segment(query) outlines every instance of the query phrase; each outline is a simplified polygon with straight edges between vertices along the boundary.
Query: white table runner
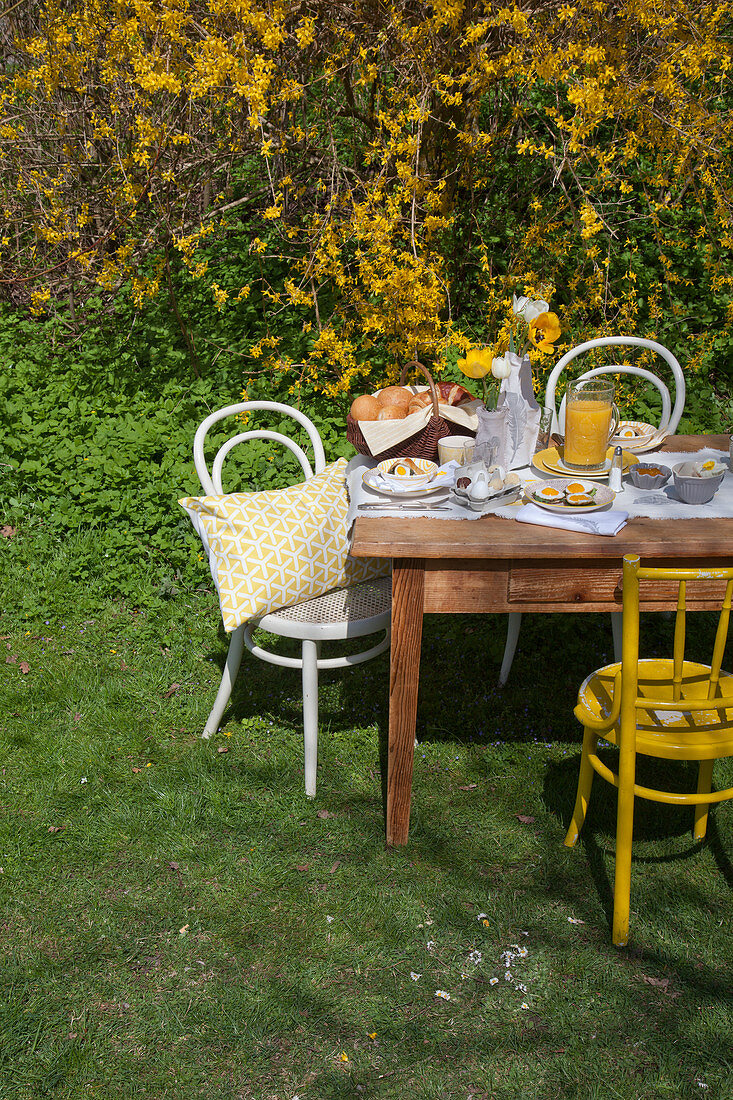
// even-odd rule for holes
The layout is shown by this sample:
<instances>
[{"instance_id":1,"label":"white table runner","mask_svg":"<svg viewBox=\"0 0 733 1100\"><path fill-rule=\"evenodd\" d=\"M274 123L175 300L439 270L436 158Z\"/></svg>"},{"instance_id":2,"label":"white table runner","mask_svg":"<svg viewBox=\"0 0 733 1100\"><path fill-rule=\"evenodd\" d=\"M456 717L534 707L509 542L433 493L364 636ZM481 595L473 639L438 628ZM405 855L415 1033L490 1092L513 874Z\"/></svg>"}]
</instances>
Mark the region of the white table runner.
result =
<instances>
[{"instance_id":1,"label":"white table runner","mask_svg":"<svg viewBox=\"0 0 733 1100\"><path fill-rule=\"evenodd\" d=\"M631 483L628 474L624 475L622 490L613 501L613 509L627 512L630 519L636 517L659 519L733 518L733 473L728 469L716 494L707 505L689 505L680 500L675 491L673 478L659 490L646 490L637 488ZM663 465L671 470L677 463L690 460L693 456L687 452L670 452L656 451L638 457L646 464ZM695 460L718 459L728 465L728 452L707 448L694 453ZM526 471L520 471L524 480L549 480L549 475L532 470L530 476L525 477ZM501 515L511 516L511 509L501 509Z\"/></svg>"},{"instance_id":2,"label":"white table runner","mask_svg":"<svg viewBox=\"0 0 733 1100\"><path fill-rule=\"evenodd\" d=\"M672 479L659 490L645 490L636 488L625 474L622 491L614 499L613 510L628 513L629 519L640 517L667 519L733 518L733 472L728 469L716 494L707 505L687 505L677 497ZM480 519L483 513L473 512L461 504L441 501L449 506L438 510L403 510L385 498L383 507L359 512L359 504L379 502L379 497L362 486L363 471L376 465L376 460L357 455L347 466L346 475L350 501L347 523L350 528L357 514L368 516L416 516L440 519ZM692 453L655 451L639 457L646 463L663 465L671 469L677 463L690 460ZM728 464L728 452L707 447L695 453L695 458L701 460L715 458ZM553 475L525 468L516 471L524 484L532 481L552 479ZM516 518L520 504L494 507L490 513L505 518Z\"/></svg>"}]
</instances>

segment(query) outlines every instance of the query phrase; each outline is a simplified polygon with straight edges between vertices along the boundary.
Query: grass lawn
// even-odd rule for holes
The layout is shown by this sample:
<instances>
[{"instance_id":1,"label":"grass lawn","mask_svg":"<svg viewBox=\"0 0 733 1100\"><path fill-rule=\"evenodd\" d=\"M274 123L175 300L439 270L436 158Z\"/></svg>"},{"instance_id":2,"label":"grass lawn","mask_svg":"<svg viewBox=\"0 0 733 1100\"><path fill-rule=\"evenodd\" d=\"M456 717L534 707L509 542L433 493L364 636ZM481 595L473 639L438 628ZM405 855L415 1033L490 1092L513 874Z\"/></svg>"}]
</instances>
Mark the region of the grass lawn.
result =
<instances>
[{"instance_id":1,"label":"grass lawn","mask_svg":"<svg viewBox=\"0 0 733 1100\"><path fill-rule=\"evenodd\" d=\"M388 658L322 679L319 796L309 803L303 792L300 689L298 675L245 658L224 730L208 743L198 737L214 696L226 647L211 592L185 592L141 610L96 597L94 582L76 589L65 580L65 556L76 552L73 541L51 558L16 555L2 577L0 763L0 1097L4 1100L147 1097L258 1100L556 1098L732 1098L733 820L730 803L713 810L707 842L691 841L692 811L639 803L632 885L632 941L624 952L610 946L615 795L599 780L581 844L572 852L561 844L574 797L581 735L571 712L579 680L610 655L610 624L605 617L526 617L509 688L495 688L505 626L498 616L426 619L410 844L402 850L385 851L383 810ZM669 623L657 616L648 629L653 645L668 632ZM716 783L733 783L733 768L722 766ZM707 644L709 623L699 620L699 645Z\"/></svg>"}]
</instances>

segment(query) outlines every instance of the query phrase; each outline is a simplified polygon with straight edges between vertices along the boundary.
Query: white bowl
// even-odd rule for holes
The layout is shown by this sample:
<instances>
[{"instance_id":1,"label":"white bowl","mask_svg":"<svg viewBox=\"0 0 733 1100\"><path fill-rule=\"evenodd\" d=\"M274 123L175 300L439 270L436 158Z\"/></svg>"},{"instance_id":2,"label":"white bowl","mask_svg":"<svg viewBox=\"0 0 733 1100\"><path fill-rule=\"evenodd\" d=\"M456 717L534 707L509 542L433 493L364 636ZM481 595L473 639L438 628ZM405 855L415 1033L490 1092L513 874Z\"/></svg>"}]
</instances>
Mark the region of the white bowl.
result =
<instances>
[{"instance_id":1,"label":"white bowl","mask_svg":"<svg viewBox=\"0 0 733 1100\"><path fill-rule=\"evenodd\" d=\"M690 469L690 462L677 463L673 468L673 475L675 488L681 500L687 504L696 505L708 503L714 496L723 480L725 470L713 476L689 476L686 471Z\"/></svg>"},{"instance_id":2,"label":"white bowl","mask_svg":"<svg viewBox=\"0 0 733 1100\"><path fill-rule=\"evenodd\" d=\"M647 489L656 489L661 487L667 483L670 477L671 471L669 468L659 463L639 463L630 467L629 472L629 477L633 485L638 488ZM660 473L654 474L647 472L655 468Z\"/></svg>"},{"instance_id":3,"label":"white bowl","mask_svg":"<svg viewBox=\"0 0 733 1100\"><path fill-rule=\"evenodd\" d=\"M377 467L378 472L390 488L400 491L412 491L427 487L437 473L438 467L436 463L429 460L418 458L394 458L381 461Z\"/></svg>"}]
</instances>

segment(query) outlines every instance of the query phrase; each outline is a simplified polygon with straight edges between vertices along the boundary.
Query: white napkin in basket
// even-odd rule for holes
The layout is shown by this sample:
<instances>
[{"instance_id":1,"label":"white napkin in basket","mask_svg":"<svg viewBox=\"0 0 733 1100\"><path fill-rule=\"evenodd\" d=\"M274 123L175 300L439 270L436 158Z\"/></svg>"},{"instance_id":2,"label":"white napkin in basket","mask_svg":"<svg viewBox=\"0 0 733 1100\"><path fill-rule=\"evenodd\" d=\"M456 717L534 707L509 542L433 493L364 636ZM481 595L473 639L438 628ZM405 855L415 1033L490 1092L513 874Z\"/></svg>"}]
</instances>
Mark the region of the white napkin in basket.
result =
<instances>
[{"instance_id":1,"label":"white napkin in basket","mask_svg":"<svg viewBox=\"0 0 733 1100\"><path fill-rule=\"evenodd\" d=\"M372 455L380 455L398 445L426 427L433 414L431 405L401 420L375 421L359 421L359 427ZM475 410L481 402L476 401L460 406L450 406L439 402L439 413L441 417L456 424L456 434L460 434L460 428L475 432L478 424ZM417 393L427 390L426 386L405 387Z\"/></svg>"},{"instance_id":2,"label":"white napkin in basket","mask_svg":"<svg viewBox=\"0 0 733 1100\"><path fill-rule=\"evenodd\" d=\"M609 511L570 516L549 512L532 503L528 503L520 508L516 515L517 521L549 527L589 534L608 536L614 536L625 526L629 514L624 511Z\"/></svg>"}]
</instances>

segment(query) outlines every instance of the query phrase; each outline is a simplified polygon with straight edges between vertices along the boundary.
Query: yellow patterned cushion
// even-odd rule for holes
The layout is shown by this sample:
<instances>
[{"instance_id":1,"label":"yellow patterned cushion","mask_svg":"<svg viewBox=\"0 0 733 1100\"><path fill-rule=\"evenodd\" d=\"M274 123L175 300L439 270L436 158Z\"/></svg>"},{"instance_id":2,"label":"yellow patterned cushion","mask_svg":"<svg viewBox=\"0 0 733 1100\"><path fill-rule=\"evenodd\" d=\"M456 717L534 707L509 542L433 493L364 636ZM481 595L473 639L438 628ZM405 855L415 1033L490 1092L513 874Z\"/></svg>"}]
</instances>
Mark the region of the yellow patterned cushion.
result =
<instances>
[{"instance_id":1,"label":"yellow patterned cushion","mask_svg":"<svg viewBox=\"0 0 733 1100\"><path fill-rule=\"evenodd\" d=\"M282 490L180 499L209 552L210 569L218 591L224 626L230 632L242 623L276 609L319 596L329 591L388 573L390 564L382 559L356 559L348 556L346 519L348 503L344 475L347 459L341 458L308 481Z\"/></svg>"}]
</instances>

